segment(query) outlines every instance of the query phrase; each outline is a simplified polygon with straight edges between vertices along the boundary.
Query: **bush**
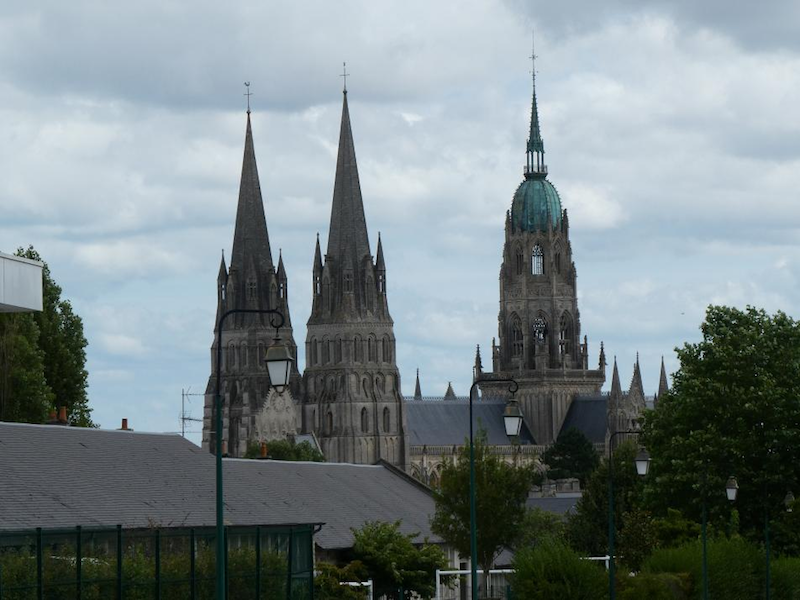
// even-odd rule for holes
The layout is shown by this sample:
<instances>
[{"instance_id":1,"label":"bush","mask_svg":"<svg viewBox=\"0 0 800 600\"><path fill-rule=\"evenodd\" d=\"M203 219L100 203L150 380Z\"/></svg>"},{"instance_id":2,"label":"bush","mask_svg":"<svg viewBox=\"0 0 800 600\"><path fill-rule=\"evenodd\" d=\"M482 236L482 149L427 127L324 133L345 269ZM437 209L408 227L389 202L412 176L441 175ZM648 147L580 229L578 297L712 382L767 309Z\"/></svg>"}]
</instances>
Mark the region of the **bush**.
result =
<instances>
[{"instance_id":1,"label":"bush","mask_svg":"<svg viewBox=\"0 0 800 600\"><path fill-rule=\"evenodd\" d=\"M529 600L548 600L554 598L568 598L572 600L600 600L607 597L608 587L606 573L597 564L581 559L579 555L562 543L554 540L545 540L537 546L524 549L516 554L513 564L515 571L511 578L511 584L514 597Z\"/></svg>"},{"instance_id":2,"label":"bush","mask_svg":"<svg viewBox=\"0 0 800 600\"><path fill-rule=\"evenodd\" d=\"M758 547L740 538L708 540L708 561L709 597L731 599L751 600L759 597L764 584L763 553ZM688 574L691 586L689 590L690 598L702 598L702 546L700 542L694 542L676 548L658 549L644 562L642 571L646 573L659 573Z\"/></svg>"},{"instance_id":3,"label":"bush","mask_svg":"<svg viewBox=\"0 0 800 600\"><path fill-rule=\"evenodd\" d=\"M772 597L776 600L793 600L800 599L800 558L783 558L775 561L771 565Z\"/></svg>"},{"instance_id":4,"label":"bush","mask_svg":"<svg viewBox=\"0 0 800 600\"><path fill-rule=\"evenodd\" d=\"M641 573L624 581L620 596L621 600L639 600L645 598L649 600L688 600L691 587L691 583L687 574L678 575L671 573Z\"/></svg>"}]
</instances>

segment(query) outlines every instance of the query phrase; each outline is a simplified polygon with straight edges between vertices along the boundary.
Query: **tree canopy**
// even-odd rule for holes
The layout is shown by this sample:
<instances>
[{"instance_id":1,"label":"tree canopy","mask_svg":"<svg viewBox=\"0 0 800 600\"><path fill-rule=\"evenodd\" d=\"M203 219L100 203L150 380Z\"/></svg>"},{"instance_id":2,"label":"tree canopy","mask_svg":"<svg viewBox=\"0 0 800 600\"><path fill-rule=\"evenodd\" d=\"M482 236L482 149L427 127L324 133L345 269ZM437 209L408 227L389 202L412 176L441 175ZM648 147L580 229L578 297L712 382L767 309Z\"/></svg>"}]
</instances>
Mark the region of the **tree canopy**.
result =
<instances>
[{"instance_id":1,"label":"tree canopy","mask_svg":"<svg viewBox=\"0 0 800 600\"><path fill-rule=\"evenodd\" d=\"M422 544L414 544L419 533L405 534L400 532L400 520L393 523L377 522L368 522L360 530L353 530L354 539L353 552L354 558L363 565L373 581L375 598L385 595L392 600L401 598L399 590L403 590L403 599L418 596L424 598L431 598L435 592L435 575L437 569L444 569L447 565L445 554L439 547L424 540Z\"/></svg>"},{"instance_id":2,"label":"tree canopy","mask_svg":"<svg viewBox=\"0 0 800 600\"><path fill-rule=\"evenodd\" d=\"M590 440L579 430L573 427L568 429L560 434L555 443L546 450L543 456L544 462L547 466L547 474L549 479L578 478L583 485L587 480L589 476L599 464L599 455Z\"/></svg>"},{"instance_id":3,"label":"tree canopy","mask_svg":"<svg viewBox=\"0 0 800 600\"><path fill-rule=\"evenodd\" d=\"M710 518L724 523L729 517L731 507L725 496L725 483L731 474L738 479L739 491L735 506L739 512L742 532L760 536L765 512L780 514L787 491L796 490L800 479L800 324L781 312L772 315L749 306L744 310L710 305L701 328L702 339L677 350L680 366L674 375L673 388L659 400L656 409L646 414L642 442L648 447L652 460L648 484L648 502L656 512L664 514L668 508L675 508L696 521L700 516L702 500L706 496Z\"/></svg>"},{"instance_id":4,"label":"tree canopy","mask_svg":"<svg viewBox=\"0 0 800 600\"><path fill-rule=\"evenodd\" d=\"M283 440L274 440L267 443L267 458L273 460L318 462L325 462L325 457L318 449L314 447L307 441L300 442L299 444L293 439L287 439ZM260 444L256 442L250 442L247 447L245 458L253 459L259 457L260 453Z\"/></svg>"},{"instance_id":5,"label":"tree canopy","mask_svg":"<svg viewBox=\"0 0 800 600\"><path fill-rule=\"evenodd\" d=\"M520 534L520 524L524 518L527 498L532 486L532 473L530 467L518 467L505 462L491 452L487 445L485 431L480 431L476 437L475 444L477 545L478 564L485 570L489 569L495 557L503 547L512 547ZM470 500L469 447L466 443L461 449L456 464L446 464L442 471L440 489L435 491L436 511L431 523L432 531L443 538L463 556L470 556Z\"/></svg>"},{"instance_id":6,"label":"tree canopy","mask_svg":"<svg viewBox=\"0 0 800 600\"><path fill-rule=\"evenodd\" d=\"M85 366L87 341L84 335L82 320L74 311L69 300L61 299L62 290L53 279L47 264L33 247L16 251L18 256L43 262L43 311L34 313L0 315L0 416L3 420L42 423L47 417L48 411L66 405L70 424L78 426L92 426L87 392L88 376Z\"/></svg>"}]
</instances>

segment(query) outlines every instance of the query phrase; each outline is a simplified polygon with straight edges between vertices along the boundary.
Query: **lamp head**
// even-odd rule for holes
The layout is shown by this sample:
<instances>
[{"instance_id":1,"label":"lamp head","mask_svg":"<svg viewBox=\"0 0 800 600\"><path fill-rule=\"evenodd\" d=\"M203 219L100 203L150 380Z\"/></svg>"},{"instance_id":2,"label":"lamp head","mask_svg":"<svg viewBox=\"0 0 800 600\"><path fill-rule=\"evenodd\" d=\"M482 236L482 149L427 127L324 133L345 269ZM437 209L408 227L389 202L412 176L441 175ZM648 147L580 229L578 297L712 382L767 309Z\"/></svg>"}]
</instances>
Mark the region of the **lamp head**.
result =
<instances>
[{"instance_id":1,"label":"lamp head","mask_svg":"<svg viewBox=\"0 0 800 600\"><path fill-rule=\"evenodd\" d=\"M291 372L291 366L294 360L287 346L281 343L279 339L276 339L274 344L269 347L266 352L266 361L269 375L272 386L281 394L288 384Z\"/></svg>"},{"instance_id":2,"label":"lamp head","mask_svg":"<svg viewBox=\"0 0 800 600\"><path fill-rule=\"evenodd\" d=\"M649 470L650 462L651 461L649 453L647 452L645 448L640 448L636 456L635 461L638 476L646 476Z\"/></svg>"},{"instance_id":3,"label":"lamp head","mask_svg":"<svg viewBox=\"0 0 800 600\"><path fill-rule=\"evenodd\" d=\"M738 492L738 483L735 477L731 476L728 480L725 487L727 499L732 502L736 500Z\"/></svg>"},{"instance_id":4,"label":"lamp head","mask_svg":"<svg viewBox=\"0 0 800 600\"><path fill-rule=\"evenodd\" d=\"M512 398L506 405L503 416L506 433L508 437L516 437L520 434L523 417L518 405L512 395Z\"/></svg>"}]
</instances>

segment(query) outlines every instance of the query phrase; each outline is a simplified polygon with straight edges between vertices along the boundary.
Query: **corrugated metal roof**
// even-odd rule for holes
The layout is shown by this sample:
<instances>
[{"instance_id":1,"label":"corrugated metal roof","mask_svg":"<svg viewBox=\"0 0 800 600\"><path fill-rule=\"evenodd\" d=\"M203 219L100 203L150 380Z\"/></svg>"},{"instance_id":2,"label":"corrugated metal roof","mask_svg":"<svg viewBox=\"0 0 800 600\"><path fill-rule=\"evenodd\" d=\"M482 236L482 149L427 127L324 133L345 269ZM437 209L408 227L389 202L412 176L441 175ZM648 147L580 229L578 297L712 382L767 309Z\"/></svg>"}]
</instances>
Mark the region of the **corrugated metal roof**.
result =
<instances>
[{"instance_id":1,"label":"corrugated metal roof","mask_svg":"<svg viewBox=\"0 0 800 600\"><path fill-rule=\"evenodd\" d=\"M177 435L48 426L0 423L0 530L83 526L166 527L214 526L215 522L215 457ZM347 548L353 543L350 529L372 520L393 521L402 519L404 532L419 532L435 541L428 523L434 511L434 501L428 489L390 467L380 466L230 459L224 462L225 522L232 525L270 525L326 522L315 540L323 549Z\"/></svg>"},{"instance_id":2,"label":"corrugated metal roof","mask_svg":"<svg viewBox=\"0 0 800 600\"><path fill-rule=\"evenodd\" d=\"M406 401L405 404L410 446L423 446L462 445L469 436L469 400L424 400L422 401ZM506 402L501 400L481 400L474 403L473 407L477 433L477 428L482 428L487 431L488 444L493 445L510 445L510 441L506 434L503 418ZM523 422L520 440L522 444L532 444L536 442Z\"/></svg>"}]
</instances>

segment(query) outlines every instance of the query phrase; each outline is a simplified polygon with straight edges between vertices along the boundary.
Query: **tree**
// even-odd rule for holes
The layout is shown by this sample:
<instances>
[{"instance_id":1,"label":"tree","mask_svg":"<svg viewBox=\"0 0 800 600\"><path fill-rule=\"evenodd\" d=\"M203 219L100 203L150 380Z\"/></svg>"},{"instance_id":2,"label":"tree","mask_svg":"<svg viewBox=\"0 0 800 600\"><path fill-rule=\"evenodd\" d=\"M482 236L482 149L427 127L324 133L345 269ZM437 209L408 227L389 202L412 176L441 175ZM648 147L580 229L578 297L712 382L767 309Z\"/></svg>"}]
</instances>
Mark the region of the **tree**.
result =
<instances>
[{"instance_id":1,"label":"tree","mask_svg":"<svg viewBox=\"0 0 800 600\"><path fill-rule=\"evenodd\" d=\"M732 506L726 499L724 489L728 475L735 475L740 487L735 505L739 513L742 533L756 539L762 539L765 512L776 516L784 511L783 500L788 490L797 489L800 473L800 325L782 312L771 315L750 306L743 310L711 305L701 326L702 340L677 349L680 366L674 377L672 390L659 399L656 409L646 413L642 440L652 456L651 471L647 478L648 501L656 514L663 514L671 506L693 520L700 520L702 500L705 495L710 520L722 528L728 520Z\"/></svg>"},{"instance_id":2,"label":"tree","mask_svg":"<svg viewBox=\"0 0 800 600\"><path fill-rule=\"evenodd\" d=\"M29 314L0 315L3 330L6 360L0 360L6 382L3 401L3 419L39 423L46 419L48 411L60 406L66 406L70 424L77 426L92 426L87 394L88 374L85 367L87 342L83 332L82 319L74 313L70 302L61 298L62 289L53 280L48 266L33 247L29 246L26 250L19 248L15 254L22 257L43 262L43 311ZM46 388L41 387L42 379Z\"/></svg>"},{"instance_id":3,"label":"tree","mask_svg":"<svg viewBox=\"0 0 800 600\"><path fill-rule=\"evenodd\" d=\"M370 522L364 524L360 530L353 530L354 539L353 556L364 565L373 581L375 598L383 595L391 599L401 598L398 590L403 589L403 598L412 598L412 594L425 598L431 598L435 592L435 576L437 569L444 569L448 562L443 551L438 546L431 544L426 540L420 545L414 544L414 539L418 537L419 533L405 534L400 532L400 520L394 523Z\"/></svg>"},{"instance_id":4,"label":"tree","mask_svg":"<svg viewBox=\"0 0 800 600\"><path fill-rule=\"evenodd\" d=\"M547 474L550 479L578 478L583 486L591 473L597 468L599 461L599 456L594 446L588 438L578 429L572 427L559 435L557 441L544 452L543 459L548 468Z\"/></svg>"},{"instance_id":5,"label":"tree","mask_svg":"<svg viewBox=\"0 0 800 600\"><path fill-rule=\"evenodd\" d=\"M568 518L567 535L573 548L584 555L605 555L608 549L608 459L603 459L598 467L588 479L582 496L576 506L575 513ZM636 471L634 459L637 452L636 443L632 440L620 444L613 452L613 475L615 522L615 535L618 535L624 523L623 516L641 504L642 500L642 482Z\"/></svg>"},{"instance_id":6,"label":"tree","mask_svg":"<svg viewBox=\"0 0 800 600\"><path fill-rule=\"evenodd\" d=\"M534 507L526 510L524 517L520 526L520 534L515 544L514 548L518 550L542 544L549 540L553 540L561 542L565 541L566 528L564 519L559 515Z\"/></svg>"},{"instance_id":7,"label":"tree","mask_svg":"<svg viewBox=\"0 0 800 600\"><path fill-rule=\"evenodd\" d=\"M40 332L32 314L17 313L13 314L0 314L0 421L43 423L48 411L53 404L53 394L45 379L44 370L44 354L39 345Z\"/></svg>"},{"instance_id":8,"label":"tree","mask_svg":"<svg viewBox=\"0 0 800 600\"><path fill-rule=\"evenodd\" d=\"M526 509L526 501L532 485L532 473L529 467L517 467L506 463L489 451L485 431L480 431L476 437L475 444L477 549L478 565L487 573L497 555L505 547L512 547L517 540ZM440 489L434 492L436 511L431 523L431 529L457 550L463 556L470 556L470 504L469 445L465 444L460 451L457 464L446 464L442 471Z\"/></svg>"},{"instance_id":9,"label":"tree","mask_svg":"<svg viewBox=\"0 0 800 600\"><path fill-rule=\"evenodd\" d=\"M316 573L314 578L315 596L323 600L363 600L365 596L363 589L342 584L342 582L362 582L369 576L363 564L358 561L354 561L342 568L328 563L318 562L315 569Z\"/></svg>"},{"instance_id":10,"label":"tree","mask_svg":"<svg viewBox=\"0 0 800 600\"><path fill-rule=\"evenodd\" d=\"M595 600L607 598L608 585L606 576L601 567L588 561L582 560L580 556L562 542L549 540L538 546L525 549L516 554L513 563L515 573L511 577L512 590L515 598L523 598L527 600L548 600L556 598L575 600Z\"/></svg>"},{"instance_id":11,"label":"tree","mask_svg":"<svg viewBox=\"0 0 800 600\"><path fill-rule=\"evenodd\" d=\"M311 445L308 441L304 441L298 444L294 439L267 441L267 458L274 460L315 462L325 462L325 457L319 450ZM247 448L244 458L254 459L260 457L260 444L256 442L249 442Z\"/></svg>"}]
</instances>

